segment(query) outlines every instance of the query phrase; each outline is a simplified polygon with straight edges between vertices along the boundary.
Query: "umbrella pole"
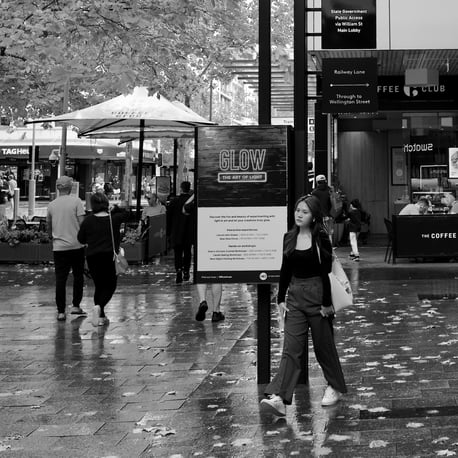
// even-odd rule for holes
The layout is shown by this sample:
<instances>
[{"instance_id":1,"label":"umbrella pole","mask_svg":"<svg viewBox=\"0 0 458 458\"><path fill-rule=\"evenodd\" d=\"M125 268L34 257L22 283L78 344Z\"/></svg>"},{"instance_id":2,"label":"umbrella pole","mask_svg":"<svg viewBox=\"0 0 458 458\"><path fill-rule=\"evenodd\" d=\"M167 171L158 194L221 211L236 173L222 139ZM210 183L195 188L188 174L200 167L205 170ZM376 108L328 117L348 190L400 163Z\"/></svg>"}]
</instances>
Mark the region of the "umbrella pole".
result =
<instances>
[{"instance_id":1,"label":"umbrella pole","mask_svg":"<svg viewBox=\"0 0 458 458\"><path fill-rule=\"evenodd\" d=\"M141 200L142 180L143 158L144 135L145 121L146 120L142 119L140 121L139 146L138 160L137 167L137 175L136 198L136 215L137 221L140 221L141 213Z\"/></svg>"}]
</instances>

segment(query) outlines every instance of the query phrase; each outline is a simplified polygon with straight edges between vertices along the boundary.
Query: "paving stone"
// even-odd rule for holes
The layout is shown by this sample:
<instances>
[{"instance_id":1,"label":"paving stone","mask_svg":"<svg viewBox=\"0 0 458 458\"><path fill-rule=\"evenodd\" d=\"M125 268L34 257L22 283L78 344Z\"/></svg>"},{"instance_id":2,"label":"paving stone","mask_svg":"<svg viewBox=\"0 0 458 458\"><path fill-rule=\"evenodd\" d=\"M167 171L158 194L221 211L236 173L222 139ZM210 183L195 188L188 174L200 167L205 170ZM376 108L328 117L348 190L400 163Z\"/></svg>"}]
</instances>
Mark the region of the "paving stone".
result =
<instances>
[{"instance_id":1,"label":"paving stone","mask_svg":"<svg viewBox=\"0 0 458 458\"><path fill-rule=\"evenodd\" d=\"M458 359L455 354L458 332L458 311L454 297L458 295L458 284L454 266L389 265L371 259L383 259L383 250L366 253L359 266L342 260L354 285L356 305L339 314L335 323L335 337L350 392L336 408L322 409L319 403L326 383L310 346L309 385L299 385L285 420L278 420L259 414L259 403L264 387L256 385L256 287L252 285L225 285L222 307L227 319L221 324L194 322L196 295L192 284L175 286L170 256L150 265L135 268L136 274L120 278L118 290L106 311L111 321L108 329L94 329L88 319L56 323L52 268L0 266L3 284L20 284L21 288L0 287L3 301L0 306L0 430L12 435L9 440L15 445L5 456L38 457L147 457L194 456L279 458L284 456L387 457L437 456L440 449L458 452L456 430L458 387ZM282 336L277 330L273 306L272 335L272 374L277 370L281 353ZM82 304L89 311L94 289L89 281ZM160 427L164 436L153 432Z\"/></svg>"}]
</instances>

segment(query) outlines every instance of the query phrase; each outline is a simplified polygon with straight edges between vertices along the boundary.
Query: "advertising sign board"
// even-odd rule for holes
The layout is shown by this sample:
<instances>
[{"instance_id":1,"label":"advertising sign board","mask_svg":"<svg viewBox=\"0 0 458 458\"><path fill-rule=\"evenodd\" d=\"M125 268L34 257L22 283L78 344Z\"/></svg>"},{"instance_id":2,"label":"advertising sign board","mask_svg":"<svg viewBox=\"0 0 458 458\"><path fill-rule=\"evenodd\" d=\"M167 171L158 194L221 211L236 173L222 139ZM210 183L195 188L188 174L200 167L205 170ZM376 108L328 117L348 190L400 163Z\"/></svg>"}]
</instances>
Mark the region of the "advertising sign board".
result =
<instances>
[{"instance_id":1,"label":"advertising sign board","mask_svg":"<svg viewBox=\"0 0 458 458\"><path fill-rule=\"evenodd\" d=\"M217 126L198 128L196 134L197 245L195 263L196 283L270 283L278 281L282 257L283 234L287 231L287 161L289 128L285 126Z\"/></svg>"},{"instance_id":2,"label":"advertising sign board","mask_svg":"<svg viewBox=\"0 0 458 458\"><path fill-rule=\"evenodd\" d=\"M377 112L378 108L377 93L377 58L358 58L350 59L336 58L334 59L323 59L322 65L323 73L323 98L322 109L323 113L358 113L363 112L368 113Z\"/></svg>"},{"instance_id":3,"label":"advertising sign board","mask_svg":"<svg viewBox=\"0 0 458 458\"><path fill-rule=\"evenodd\" d=\"M322 49L376 49L376 0L322 0Z\"/></svg>"}]
</instances>

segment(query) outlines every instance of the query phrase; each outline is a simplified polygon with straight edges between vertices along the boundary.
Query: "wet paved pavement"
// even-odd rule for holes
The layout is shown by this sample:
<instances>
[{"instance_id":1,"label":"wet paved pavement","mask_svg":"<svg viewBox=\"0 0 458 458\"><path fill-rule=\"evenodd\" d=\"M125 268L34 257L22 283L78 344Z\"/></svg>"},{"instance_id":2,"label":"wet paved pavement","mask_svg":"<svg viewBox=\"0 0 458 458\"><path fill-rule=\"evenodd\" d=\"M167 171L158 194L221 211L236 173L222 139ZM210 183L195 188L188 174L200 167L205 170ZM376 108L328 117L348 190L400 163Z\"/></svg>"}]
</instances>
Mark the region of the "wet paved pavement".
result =
<instances>
[{"instance_id":1,"label":"wet paved pavement","mask_svg":"<svg viewBox=\"0 0 458 458\"><path fill-rule=\"evenodd\" d=\"M260 415L258 404L262 389L256 383L256 290L254 286L236 285L224 287L222 308L227 320L218 324L194 322L196 299L193 285L176 286L170 272L170 259L137 268L121 279L119 289L107 310L111 323L106 329L94 329L87 318L59 323L55 321L52 268L36 266L0 266L0 457L281 457L285 456L378 457L454 456L458 454L458 277L455 264L383 265L383 249L362 249L362 263L345 263L356 293L356 305L342 313L336 321L336 340L350 392L341 404L330 409L319 406L325 382L311 353L309 387L300 386L284 420ZM273 371L280 361L281 337L273 320ZM82 306L90 310L92 286L89 281Z\"/></svg>"}]
</instances>

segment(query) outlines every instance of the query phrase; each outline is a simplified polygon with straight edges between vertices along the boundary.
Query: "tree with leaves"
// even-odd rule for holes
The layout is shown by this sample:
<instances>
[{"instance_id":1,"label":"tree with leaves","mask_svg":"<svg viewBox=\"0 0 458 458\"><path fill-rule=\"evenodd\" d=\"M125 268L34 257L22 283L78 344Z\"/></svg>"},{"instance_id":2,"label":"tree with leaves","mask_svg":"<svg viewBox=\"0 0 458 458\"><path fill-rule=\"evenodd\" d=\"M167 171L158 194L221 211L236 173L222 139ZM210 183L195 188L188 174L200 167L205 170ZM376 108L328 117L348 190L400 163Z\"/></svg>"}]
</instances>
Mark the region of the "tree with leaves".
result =
<instances>
[{"instance_id":1,"label":"tree with leaves","mask_svg":"<svg viewBox=\"0 0 458 458\"><path fill-rule=\"evenodd\" d=\"M172 98L179 98L188 103L207 78L225 76L224 64L235 55L254 49L257 34L252 29L245 0L117 0L2 0L2 14L0 18L0 70L3 75L0 86L0 96L3 108L13 107L17 115L26 116L32 110L44 112L60 112L63 87L68 80L71 88L70 104L72 109L77 109L129 90L138 85L144 85L161 92Z\"/></svg>"}]
</instances>

